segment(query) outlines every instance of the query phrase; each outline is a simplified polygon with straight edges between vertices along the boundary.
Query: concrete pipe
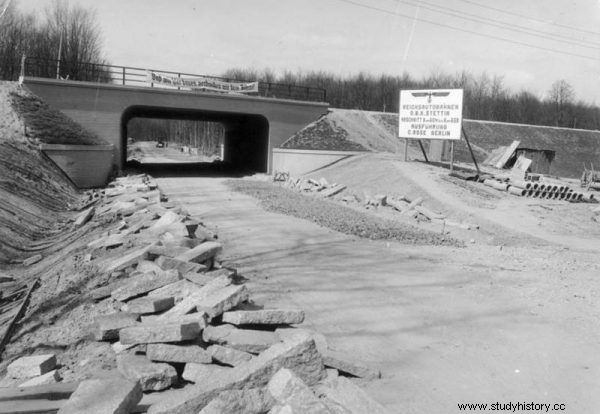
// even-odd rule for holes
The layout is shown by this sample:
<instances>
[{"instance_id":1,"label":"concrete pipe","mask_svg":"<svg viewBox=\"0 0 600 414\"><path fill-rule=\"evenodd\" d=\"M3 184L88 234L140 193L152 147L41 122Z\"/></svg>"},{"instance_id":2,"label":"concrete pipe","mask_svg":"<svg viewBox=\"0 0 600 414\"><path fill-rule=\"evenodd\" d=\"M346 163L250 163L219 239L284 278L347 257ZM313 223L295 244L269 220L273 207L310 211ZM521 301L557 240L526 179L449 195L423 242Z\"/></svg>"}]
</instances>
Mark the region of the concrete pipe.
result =
<instances>
[{"instance_id":1,"label":"concrete pipe","mask_svg":"<svg viewBox=\"0 0 600 414\"><path fill-rule=\"evenodd\" d=\"M538 190L539 188L539 184L537 182L533 182L532 185L532 189L534 190Z\"/></svg>"},{"instance_id":2,"label":"concrete pipe","mask_svg":"<svg viewBox=\"0 0 600 414\"><path fill-rule=\"evenodd\" d=\"M529 197L533 197L535 192L535 190L533 189L529 189L528 191L527 189L527 194L525 194Z\"/></svg>"},{"instance_id":3,"label":"concrete pipe","mask_svg":"<svg viewBox=\"0 0 600 414\"><path fill-rule=\"evenodd\" d=\"M572 193L566 193L564 199L566 201L570 201L572 196Z\"/></svg>"},{"instance_id":4,"label":"concrete pipe","mask_svg":"<svg viewBox=\"0 0 600 414\"><path fill-rule=\"evenodd\" d=\"M533 197L537 198L541 196L541 191L537 190L534 193Z\"/></svg>"},{"instance_id":5,"label":"concrete pipe","mask_svg":"<svg viewBox=\"0 0 600 414\"><path fill-rule=\"evenodd\" d=\"M524 180L515 179L511 179L509 185L513 187L517 187L519 188L528 190L532 188L533 187L533 183L524 181Z\"/></svg>"},{"instance_id":6,"label":"concrete pipe","mask_svg":"<svg viewBox=\"0 0 600 414\"><path fill-rule=\"evenodd\" d=\"M582 193L577 193L577 201L582 201L584 197Z\"/></svg>"},{"instance_id":7,"label":"concrete pipe","mask_svg":"<svg viewBox=\"0 0 600 414\"><path fill-rule=\"evenodd\" d=\"M554 197L555 192L551 191L548 191L547 194L546 199L553 199Z\"/></svg>"},{"instance_id":8,"label":"concrete pipe","mask_svg":"<svg viewBox=\"0 0 600 414\"><path fill-rule=\"evenodd\" d=\"M538 187L539 192L540 191L544 191L546 189L546 185L542 183L540 183Z\"/></svg>"},{"instance_id":9,"label":"concrete pipe","mask_svg":"<svg viewBox=\"0 0 600 414\"><path fill-rule=\"evenodd\" d=\"M548 193L546 191L542 191L541 190L540 195L539 197L543 199L545 199L546 198Z\"/></svg>"},{"instance_id":10,"label":"concrete pipe","mask_svg":"<svg viewBox=\"0 0 600 414\"><path fill-rule=\"evenodd\" d=\"M509 186L507 191L512 194L515 195L520 196L524 196L527 192L527 190L525 189L514 186Z\"/></svg>"},{"instance_id":11,"label":"concrete pipe","mask_svg":"<svg viewBox=\"0 0 600 414\"><path fill-rule=\"evenodd\" d=\"M566 195L564 194L566 193L559 193L559 200L564 200Z\"/></svg>"},{"instance_id":12,"label":"concrete pipe","mask_svg":"<svg viewBox=\"0 0 600 414\"><path fill-rule=\"evenodd\" d=\"M559 192L555 192L554 194L553 192L553 199L558 199L560 198L560 194Z\"/></svg>"},{"instance_id":13,"label":"concrete pipe","mask_svg":"<svg viewBox=\"0 0 600 414\"><path fill-rule=\"evenodd\" d=\"M485 181L484 179L484 184L488 186L496 189L502 191L506 191L508 187L508 185L504 183L500 183L500 182L494 180L486 179Z\"/></svg>"},{"instance_id":14,"label":"concrete pipe","mask_svg":"<svg viewBox=\"0 0 600 414\"><path fill-rule=\"evenodd\" d=\"M589 202L591 202L595 200L594 194L587 192L589 193L582 193L582 201Z\"/></svg>"}]
</instances>

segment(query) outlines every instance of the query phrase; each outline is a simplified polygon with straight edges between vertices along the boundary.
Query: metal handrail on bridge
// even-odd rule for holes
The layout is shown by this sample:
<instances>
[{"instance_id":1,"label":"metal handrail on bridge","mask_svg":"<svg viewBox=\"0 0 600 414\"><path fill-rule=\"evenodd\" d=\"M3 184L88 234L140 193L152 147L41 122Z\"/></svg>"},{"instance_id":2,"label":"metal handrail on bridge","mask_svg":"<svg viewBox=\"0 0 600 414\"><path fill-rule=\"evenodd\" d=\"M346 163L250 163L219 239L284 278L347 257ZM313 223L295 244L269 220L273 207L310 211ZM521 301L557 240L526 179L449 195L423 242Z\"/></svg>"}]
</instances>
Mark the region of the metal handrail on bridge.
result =
<instances>
[{"instance_id":1,"label":"metal handrail on bridge","mask_svg":"<svg viewBox=\"0 0 600 414\"><path fill-rule=\"evenodd\" d=\"M71 62L62 60L34 58L28 57L24 61L21 73L25 76L62 79L67 80L95 82L121 85L154 87L154 83L148 82L148 73L155 73L160 75L181 78L187 77L192 78L206 78L223 82L236 83L240 82L249 83L253 81L212 76L143 68L111 65L83 62ZM316 102L326 102L326 90L322 88L258 81L258 92L244 93L250 95L284 99L300 100ZM182 89L176 86L170 87L161 85L160 88L173 89Z\"/></svg>"}]
</instances>

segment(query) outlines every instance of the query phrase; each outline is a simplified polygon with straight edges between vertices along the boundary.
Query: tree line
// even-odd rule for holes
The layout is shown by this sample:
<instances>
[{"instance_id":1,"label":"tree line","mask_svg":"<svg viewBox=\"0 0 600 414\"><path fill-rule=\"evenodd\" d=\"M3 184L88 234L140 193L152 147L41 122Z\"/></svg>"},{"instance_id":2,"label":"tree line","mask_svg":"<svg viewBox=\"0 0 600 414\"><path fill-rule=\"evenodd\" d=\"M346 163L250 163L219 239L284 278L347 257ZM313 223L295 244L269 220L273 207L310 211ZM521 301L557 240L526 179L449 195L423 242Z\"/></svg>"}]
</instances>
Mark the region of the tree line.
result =
<instances>
[{"instance_id":1,"label":"tree line","mask_svg":"<svg viewBox=\"0 0 600 414\"><path fill-rule=\"evenodd\" d=\"M165 119L139 118L132 118L127 125L127 136L135 141L159 141L173 143L180 145L198 148L200 154L211 156L220 154L220 145L224 139L224 128L220 123L200 121Z\"/></svg>"},{"instance_id":2,"label":"tree line","mask_svg":"<svg viewBox=\"0 0 600 414\"><path fill-rule=\"evenodd\" d=\"M0 20L0 80L17 80L20 73L22 56L30 57L27 75L33 76L56 77L72 79L96 81L106 81L109 77L107 71L101 67L84 64L89 62L97 64L107 64L102 48L102 34L94 12L79 5L71 5L65 0L56 0L44 10L41 17L18 10L16 1L9 2ZM0 12L4 11L2 5L0 5ZM61 63L59 68L57 64L59 59Z\"/></svg>"},{"instance_id":3,"label":"tree line","mask_svg":"<svg viewBox=\"0 0 600 414\"><path fill-rule=\"evenodd\" d=\"M231 68L220 76L243 81L257 81L308 86L323 88L327 91L327 100L332 107L389 112L397 112L399 91L403 89L460 88L464 89L464 103L463 116L470 119L600 130L600 108L577 99L573 88L566 80L556 80L542 97L525 90L513 91L508 88L502 76L464 71L451 74L437 69L420 78L407 73L400 75L374 75L361 72L352 76L343 76L323 71L286 71L279 75L268 69L261 70L242 68ZM84 63L107 64L102 47L102 34L94 12L78 5L71 5L65 0L55 0L38 18L35 14L18 11L16 0L4 0L0 6L0 51L0 80L18 80L22 55L29 56L36 65L29 68L29 75L93 81L110 81L110 75L101 67L88 65ZM61 66L57 69L57 60L60 55Z\"/></svg>"},{"instance_id":4,"label":"tree line","mask_svg":"<svg viewBox=\"0 0 600 414\"><path fill-rule=\"evenodd\" d=\"M407 73L397 76L383 74L378 76L362 73L346 77L323 71L296 72L286 71L279 75L268 69L263 70L234 68L223 72L222 77L248 81L254 80L292 84L323 88L327 90L327 100L332 107L398 113L399 91L403 89L459 88L464 90L463 117L470 119L600 130L600 108L577 99L573 88L566 80L558 80L551 85L544 97L539 97L525 89L514 93L505 84L502 76L491 75L486 72L476 74L466 71L451 74L440 71L434 71L421 78L417 78Z\"/></svg>"}]
</instances>

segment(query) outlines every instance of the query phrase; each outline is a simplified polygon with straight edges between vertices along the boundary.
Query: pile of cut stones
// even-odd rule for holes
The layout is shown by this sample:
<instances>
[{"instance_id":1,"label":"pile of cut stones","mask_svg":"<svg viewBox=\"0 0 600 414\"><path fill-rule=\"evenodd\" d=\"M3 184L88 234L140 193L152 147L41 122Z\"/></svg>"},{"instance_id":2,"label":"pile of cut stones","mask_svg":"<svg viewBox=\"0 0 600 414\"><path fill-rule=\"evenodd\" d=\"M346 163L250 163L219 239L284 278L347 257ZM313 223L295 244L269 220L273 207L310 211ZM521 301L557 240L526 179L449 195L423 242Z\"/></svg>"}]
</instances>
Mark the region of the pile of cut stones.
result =
<instances>
[{"instance_id":1,"label":"pile of cut stones","mask_svg":"<svg viewBox=\"0 0 600 414\"><path fill-rule=\"evenodd\" d=\"M117 213L122 219L116 231L108 232L88 244L91 253L130 244L132 238L136 239L135 247L122 251L118 257L104 257L103 269L115 279L89 293L96 301L111 300L115 305L115 312L96 317L91 331L96 341L109 341L116 356L116 369L111 377L93 378L82 381L59 410L58 414L147 412L152 414L247 413L253 414L328 413L388 413L387 409L372 399L352 381L352 377L375 379L381 377L379 372L328 349L325 338L316 332L298 327L305 319L301 309L265 309L255 305L242 277L233 269L222 267L218 257L223 247L210 230L191 218L183 209L166 202L151 178L145 175L118 178L101 196L101 207L95 206L83 211L75 221L75 226L83 226L94 217ZM7 375L27 379L20 386L47 384L58 381L55 354L41 354L17 359L8 366Z\"/></svg>"}]
</instances>

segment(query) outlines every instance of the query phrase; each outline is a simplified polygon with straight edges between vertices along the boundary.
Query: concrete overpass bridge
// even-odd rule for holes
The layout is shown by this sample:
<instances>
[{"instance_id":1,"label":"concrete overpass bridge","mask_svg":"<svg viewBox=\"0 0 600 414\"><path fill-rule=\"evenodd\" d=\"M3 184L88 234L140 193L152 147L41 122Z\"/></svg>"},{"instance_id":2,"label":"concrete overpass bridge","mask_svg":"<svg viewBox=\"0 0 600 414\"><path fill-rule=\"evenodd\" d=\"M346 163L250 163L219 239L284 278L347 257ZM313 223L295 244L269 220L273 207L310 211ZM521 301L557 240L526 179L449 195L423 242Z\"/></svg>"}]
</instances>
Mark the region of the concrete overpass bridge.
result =
<instances>
[{"instance_id":1,"label":"concrete overpass bridge","mask_svg":"<svg viewBox=\"0 0 600 414\"><path fill-rule=\"evenodd\" d=\"M54 108L59 110L115 147L114 163L120 171L125 165L127 150L127 125L129 120L138 117L176 119L219 122L225 129L224 160L239 167L259 172L272 172L272 149L277 147L297 131L327 112L329 106L322 101L325 97L324 93L315 95L320 102L238 94L231 94L153 87L139 80L141 69L109 66L110 73L117 73L119 77L99 82L53 79L31 70L26 70L22 80L24 86ZM314 89L302 87L304 92L299 97L315 98ZM288 91L292 92L292 86L287 86ZM33 74L39 76L28 76L28 72ZM266 84L267 90L271 84Z\"/></svg>"}]
</instances>

